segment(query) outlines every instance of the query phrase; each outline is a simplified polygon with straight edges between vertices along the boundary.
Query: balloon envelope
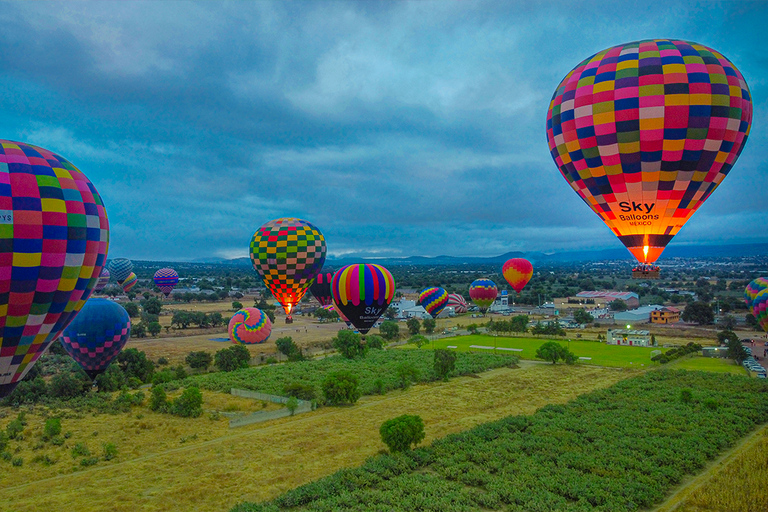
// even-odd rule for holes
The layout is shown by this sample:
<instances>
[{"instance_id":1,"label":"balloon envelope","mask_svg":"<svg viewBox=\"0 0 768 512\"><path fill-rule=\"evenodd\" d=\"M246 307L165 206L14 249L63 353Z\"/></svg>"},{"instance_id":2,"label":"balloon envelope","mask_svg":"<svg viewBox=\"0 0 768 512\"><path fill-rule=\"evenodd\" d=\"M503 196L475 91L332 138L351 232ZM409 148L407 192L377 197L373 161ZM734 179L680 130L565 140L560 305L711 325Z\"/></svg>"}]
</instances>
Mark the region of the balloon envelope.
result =
<instances>
[{"instance_id":1,"label":"balloon envelope","mask_svg":"<svg viewBox=\"0 0 768 512\"><path fill-rule=\"evenodd\" d=\"M101 298L91 298L86 303L82 310L63 332L60 340L65 349L92 379L105 370L123 348L130 336L131 323L127 311L120 305L112 301Z\"/></svg>"},{"instance_id":2,"label":"balloon envelope","mask_svg":"<svg viewBox=\"0 0 768 512\"><path fill-rule=\"evenodd\" d=\"M111 276L107 268L102 268L101 272L97 280L97 282L94 288L94 292L99 292L104 289L109 282Z\"/></svg>"},{"instance_id":3,"label":"balloon envelope","mask_svg":"<svg viewBox=\"0 0 768 512\"><path fill-rule=\"evenodd\" d=\"M388 307L395 293L395 284L394 279L389 271L381 266L373 264L353 264L341 268L333 275L332 288L333 298L340 316L347 318L362 334L366 334Z\"/></svg>"},{"instance_id":4,"label":"balloon envelope","mask_svg":"<svg viewBox=\"0 0 768 512\"><path fill-rule=\"evenodd\" d=\"M120 284L126 279L127 279L132 272L133 268L133 265L131 261L125 258L117 258L110 261L107 267L110 272Z\"/></svg>"},{"instance_id":5,"label":"balloon envelope","mask_svg":"<svg viewBox=\"0 0 768 512\"><path fill-rule=\"evenodd\" d=\"M154 283L167 298L179 281L178 273L174 270L169 268L164 268L158 270L153 277Z\"/></svg>"},{"instance_id":6,"label":"balloon envelope","mask_svg":"<svg viewBox=\"0 0 768 512\"><path fill-rule=\"evenodd\" d=\"M445 308L448 302L448 294L443 288L437 287L423 289L419 296L419 304L435 319Z\"/></svg>"},{"instance_id":7,"label":"balloon envelope","mask_svg":"<svg viewBox=\"0 0 768 512\"><path fill-rule=\"evenodd\" d=\"M752 312L759 325L764 331L768 332L768 288L765 288L758 293L752 303Z\"/></svg>"},{"instance_id":8,"label":"balloon envelope","mask_svg":"<svg viewBox=\"0 0 768 512\"><path fill-rule=\"evenodd\" d=\"M453 293L448 295L448 301L447 306L452 307L457 314L466 313L468 310L468 305L466 301L462 295L457 293Z\"/></svg>"},{"instance_id":9,"label":"balloon envelope","mask_svg":"<svg viewBox=\"0 0 768 512\"><path fill-rule=\"evenodd\" d=\"M573 189L616 235L640 263L654 263L669 242L729 173L745 144L752 120L752 102L746 82L735 66L717 51L696 43L674 40L659 39L629 43L604 50L586 59L565 76L553 95L547 115L547 139L551 154L561 173Z\"/></svg>"},{"instance_id":10,"label":"balloon envelope","mask_svg":"<svg viewBox=\"0 0 768 512\"><path fill-rule=\"evenodd\" d=\"M485 313L488 308L493 304L496 299L498 292L496 284L490 279L481 278L472 282L469 289L469 294L471 299L482 313Z\"/></svg>"},{"instance_id":11,"label":"balloon envelope","mask_svg":"<svg viewBox=\"0 0 768 512\"><path fill-rule=\"evenodd\" d=\"M129 292L137 283L137 276L132 271L127 278L122 282L122 288L125 293Z\"/></svg>"},{"instance_id":12,"label":"balloon envelope","mask_svg":"<svg viewBox=\"0 0 768 512\"><path fill-rule=\"evenodd\" d=\"M305 220L293 218L281 218L269 222L260 227L253 236L250 245L250 256L252 263L273 295L282 306L288 316L304 295L314 279L322 268L325 261L326 251L325 239L320 231L313 225Z\"/></svg>"},{"instance_id":13,"label":"balloon envelope","mask_svg":"<svg viewBox=\"0 0 768 512\"><path fill-rule=\"evenodd\" d=\"M229 322L228 327L229 336L233 343L248 344L264 343L270 336L272 329L272 323L267 315L259 309L255 308L244 308L235 313Z\"/></svg>"},{"instance_id":14,"label":"balloon envelope","mask_svg":"<svg viewBox=\"0 0 768 512\"><path fill-rule=\"evenodd\" d=\"M310 291L315 298L319 301L322 306L325 306L333 303L333 298L331 290L331 285L333 274L331 273L319 273L310 286Z\"/></svg>"},{"instance_id":15,"label":"balloon envelope","mask_svg":"<svg viewBox=\"0 0 768 512\"><path fill-rule=\"evenodd\" d=\"M506 261L502 267L502 273L505 279L516 292L519 294L531 278L533 273L533 268L531 264L528 260L521 258L513 258Z\"/></svg>"},{"instance_id":16,"label":"balloon envelope","mask_svg":"<svg viewBox=\"0 0 768 512\"><path fill-rule=\"evenodd\" d=\"M22 143L0 140L0 254L3 276L0 280L0 397L10 393L50 344L76 316L93 290L106 260L109 236L107 215L99 194L87 177L63 157L41 148Z\"/></svg>"},{"instance_id":17,"label":"balloon envelope","mask_svg":"<svg viewBox=\"0 0 768 512\"><path fill-rule=\"evenodd\" d=\"M745 289L744 296L745 303L748 309L752 309L753 302L758 293L764 289L768 288L768 278L763 277L759 277L749 283Z\"/></svg>"}]
</instances>

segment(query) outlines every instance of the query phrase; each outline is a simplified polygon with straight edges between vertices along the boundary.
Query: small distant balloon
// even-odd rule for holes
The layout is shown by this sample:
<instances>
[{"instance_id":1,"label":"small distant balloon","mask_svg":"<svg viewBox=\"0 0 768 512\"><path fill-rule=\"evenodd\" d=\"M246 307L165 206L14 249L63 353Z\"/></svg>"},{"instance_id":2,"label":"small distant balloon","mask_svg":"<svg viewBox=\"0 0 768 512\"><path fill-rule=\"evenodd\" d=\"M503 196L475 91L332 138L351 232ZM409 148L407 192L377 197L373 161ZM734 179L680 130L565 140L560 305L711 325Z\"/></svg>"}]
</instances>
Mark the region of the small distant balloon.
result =
<instances>
[{"instance_id":1,"label":"small distant balloon","mask_svg":"<svg viewBox=\"0 0 768 512\"><path fill-rule=\"evenodd\" d=\"M332 288L334 302L340 315L343 313L362 335L367 333L386 310L395 294L395 282L390 272L384 267L373 264L353 264L341 268L333 275Z\"/></svg>"},{"instance_id":2,"label":"small distant balloon","mask_svg":"<svg viewBox=\"0 0 768 512\"><path fill-rule=\"evenodd\" d=\"M508 260L503 264L502 271L503 276L513 289L519 294L531 278L533 274L533 268L531 262L523 258L513 258Z\"/></svg>"},{"instance_id":3,"label":"small distant balloon","mask_svg":"<svg viewBox=\"0 0 768 512\"><path fill-rule=\"evenodd\" d=\"M154 275L153 278L155 284L167 298L179 281L178 273L174 269L168 268L159 269Z\"/></svg>"},{"instance_id":4,"label":"small distant balloon","mask_svg":"<svg viewBox=\"0 0 768 512\"><path fill-rule=\"evenodd\" d=\"M448 295L448 300L447 307L453 307L455 312L458 314L466 313L468 310L468 305L466 301L462 295L457 293L453 293Z\"/></svg>"},{"instance_id":5,"label":"small distant balloon","mask_svg":"<svg viewBox=\"0 0 768 512\"><path fill-rule=\"evenodd\" d=\"M487 310L495 301L498 294L498 290L496 285L491 279L481 278L472 282L469 288L469 293L470 297L483 315Z\"/></svg>"},{"instance_id":6,"label":"small distant balloon","mask_svg":"<svg viewBox=\"0 0 768 512\"><path fill-rule=\"evenodd\" d=\"M137 283L138 281L137 277L135 273L131 272L127 278L122 282L122 288L125 293L129 292Z\"/></svg>"},{"instance_id":7,"label":"small distant balloon","mask_svg":"<svg viewBox=\"0 0 768 512\"><path fill-rule=\"evenodd\" d=\"M333 273L319 273L310 286L310 291L312 294L319 302L323 306L332 304L333 300L331 289L331 284L333 276Z\"/></svg>"},{"instance_id":8,"label":"small distant balloon","mask_svg":"<svg viewBox=\"0 0 768 512\"><path fill-rule=\"evenodd\" d=\"M120 305L112 301L101 298L91 298L86 303L82 310L63 332L60 341L65 349L82 368L91 379L103 372L120 352L130 337L131 323L127 311Z\"/></svg>"},{"instance_id":9,"label":"small distant balloon","mask_svg":"<svg viewBox=\"0 0 768 512\"><path fill-rule=\"evenodd\" d=\"M444 309L448 303L448 294L443 288L437 287L430 287L423 290L422 291L419 296L419 304L435 319Z\"/></svg>"},{"instance_id":10,"label":"small distant balloon","mask_svg":"<svg viewBox=\"0 0 768 512\"><path fill-rule=\"evenodd\" d=\"M80 312L95 287L106 260L109 241L109 227L105 207L95 187L82 172L66 159L43 148L19 142L0 140L0 253L2 260L0 286L0 398L9 394L32 367L38 359Z\"/></svg>"},{"instance_id":11,"label":"small distant balloon","mask_svg":"<svg viewBox=\"0 0 768 512\"><path fill-rule=\"evenodd\" d=\"M228 327L229 337L233 343L248 344L254 344L263 343L270 337L272 329L272 323L267 315L258 308L244 308L235 313L229 322Z\"/></svg>"},{"instance_id":12,"label":"small distant balloon","mask_svg":"<svg viewBox=\"0 0 768 512\"><path fill-rule=\"evenodd\" d=\"M133 269L133 265L131 261L125 258L117 258L110 261L107 266L112 276L121 284L129 277Z\"/></svg>"},{"instance_id":13,"label":"small distant balloon","mask_svg":"<svg viewBox=\"0 0 768 512\"><path fill-rule=\"evenodd\" d=\"M101 272L97 280L97 282L94 288L94 292L99 292L103 290L109 282L110 278L110 273L107 268L102 268Z\"/></svg>"},{"instance_id":14,"label":"small distant balloon","mask_svg":"<svg viewBox=\"0 0 768 512\"><path fill-rule=\"evenodd\" d=\"M293 218L281 218L269 222L260 227L253 236L250 245L250 257L253 265L272 294L283 307L287 316L290 318L292 310L300 301L322 268L326 258L326 245L324 237L317 227L305 220Z\"/></svg>"}]
</instances>

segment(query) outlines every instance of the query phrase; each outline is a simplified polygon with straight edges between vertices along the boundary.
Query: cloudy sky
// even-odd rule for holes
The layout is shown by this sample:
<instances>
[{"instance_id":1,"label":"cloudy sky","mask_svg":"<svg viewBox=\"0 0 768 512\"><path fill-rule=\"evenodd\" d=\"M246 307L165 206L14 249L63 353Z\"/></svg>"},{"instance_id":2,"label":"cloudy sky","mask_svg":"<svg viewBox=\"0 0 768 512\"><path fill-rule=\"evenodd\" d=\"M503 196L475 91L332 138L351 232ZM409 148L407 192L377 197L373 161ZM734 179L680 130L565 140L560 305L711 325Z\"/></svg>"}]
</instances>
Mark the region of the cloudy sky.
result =
<instances>
[{"instance_id":1,"label":"cloudy sky","mask_svg":"<svg viewBox=\"0 0 768 512\"><path fill-rule=\"evenodd\" d=\"M612 45L657 37L690 40L715 48L736 64L750 85L755 108L751 136L734 170L674 240L673 244L766 242L768 180L766 109L768 105L767 2L699 2L415 1L280 1L270 2L0 2L0 137L43 146L69 159L92 180L105 202L111 225L110 257L167 260L246 256L251 235L263 223L282 216L303 217L318 226L325 235L330 255L389 256L491 256L514 250L537 251L622 247L618 240L571 190L550 157L544 131L549 98L564 75L584 58Z\"/></svg>"}]
</instances>

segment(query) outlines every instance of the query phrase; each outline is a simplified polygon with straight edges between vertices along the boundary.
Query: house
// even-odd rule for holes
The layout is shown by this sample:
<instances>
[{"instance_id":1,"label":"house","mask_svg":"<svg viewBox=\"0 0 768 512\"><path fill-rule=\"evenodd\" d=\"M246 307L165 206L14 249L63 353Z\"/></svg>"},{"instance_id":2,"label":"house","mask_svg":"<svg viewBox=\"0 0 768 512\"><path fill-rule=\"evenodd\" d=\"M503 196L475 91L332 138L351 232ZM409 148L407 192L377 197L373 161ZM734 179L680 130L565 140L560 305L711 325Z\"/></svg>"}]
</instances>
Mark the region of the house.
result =
<instances>
[{"instance_id":1,"label":"house","mask_svg":"<svg viewBox=\"0 0 768 512\"><path fill-rule=\"evenodd\" d=\"M656 346L651 343L651 337L649 331L643 330L614 329L614 330L607 330L606 343L610 345L638 346L647 347Z\"/></svg>"},{"instance_id":2,"label":"house","mask_svg":"<svg viewBox=\"0 0 768 512\"><path fill-rule=\"evenodd\" d=\"M622 312L618 312L614 313L614 318L615 322L622 324L650 323L653 312L665 308L660 305L649 305L647 306L643 306L635 309Z\"/></svg>"},{"instance_id":3,"label":"house","mask_svg":"<svg viewBox=\"0 0 768 512\"><path fill-rule=\"evenodd\" d=\"M663 307L662 309L653 311L651 313L651 323L662 324L677 323L680 319L680 310L676 308L672 307Z\"/></svg>"},{"instance_id":4,"label":"house","mask_svg":"<svg viewBox=\"0 0 768 512\"><path fill-rule=\"evenodd\" d=\"M558 309L577 309L581 308L589 310L606 308L613 301L619 299L624 301L630 310L639 307L639 298L638 294L631 292L599 291L582 291L574 296L554 299L555 305Z\"/></svg>"}]
</instances>

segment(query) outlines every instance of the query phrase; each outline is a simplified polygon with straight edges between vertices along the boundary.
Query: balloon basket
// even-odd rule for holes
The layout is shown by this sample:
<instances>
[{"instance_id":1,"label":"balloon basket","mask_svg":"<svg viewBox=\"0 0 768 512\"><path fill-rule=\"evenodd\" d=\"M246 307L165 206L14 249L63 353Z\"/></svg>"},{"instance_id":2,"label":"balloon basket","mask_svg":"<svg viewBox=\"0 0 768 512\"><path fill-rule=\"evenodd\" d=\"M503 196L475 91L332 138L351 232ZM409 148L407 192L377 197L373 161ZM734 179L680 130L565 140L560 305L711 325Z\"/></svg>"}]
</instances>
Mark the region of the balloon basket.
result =
<instances>
[{"instance_id":1,"label":"balloon basket","mask_svg":"<svg viewBox=\"0 0 768 512\"><path fill-rule=\"evenodd\" d=\"M632 272L632 279L648 279L646 280L660 279L660 269L651 270L647 270L635 269Z\"/></svg>"},{"instance_id":2,"label":"balloon basket","mask_svg":"<svg viewBox=\"0 0 768 512\"><path fill-rule=\"evenodd\" d=\"M293 321L292 317L288 316L285 319L285 323L288 324L292 324L293 322Z\"/></svg>"}]
</instances>

